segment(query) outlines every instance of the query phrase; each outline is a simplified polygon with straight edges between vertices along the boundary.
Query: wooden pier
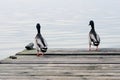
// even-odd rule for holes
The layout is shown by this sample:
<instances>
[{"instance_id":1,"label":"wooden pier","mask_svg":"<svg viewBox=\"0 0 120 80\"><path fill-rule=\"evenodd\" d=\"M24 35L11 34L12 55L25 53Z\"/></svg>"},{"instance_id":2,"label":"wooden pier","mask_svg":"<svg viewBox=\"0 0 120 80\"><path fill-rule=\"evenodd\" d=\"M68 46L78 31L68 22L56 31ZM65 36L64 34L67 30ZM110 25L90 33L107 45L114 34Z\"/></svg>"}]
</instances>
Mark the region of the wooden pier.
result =
<instances>
[{"instance_id":1,"label":"wooden pier","mask_svg":"<svg viewBox=\"0 0 120 80\"><path fill-rule=\"evenodd\" d=\"M86 49L64 49L60 48L62 49L49 49L47 53L46 52L44 56L37 57L35 53L37 52L34 50L25 50L16 54L17 55L12 56L0 61L0 80L120 80L120 49L112 48L102 48L98 51L89 51Z\"/></svg>"}]
</instances>

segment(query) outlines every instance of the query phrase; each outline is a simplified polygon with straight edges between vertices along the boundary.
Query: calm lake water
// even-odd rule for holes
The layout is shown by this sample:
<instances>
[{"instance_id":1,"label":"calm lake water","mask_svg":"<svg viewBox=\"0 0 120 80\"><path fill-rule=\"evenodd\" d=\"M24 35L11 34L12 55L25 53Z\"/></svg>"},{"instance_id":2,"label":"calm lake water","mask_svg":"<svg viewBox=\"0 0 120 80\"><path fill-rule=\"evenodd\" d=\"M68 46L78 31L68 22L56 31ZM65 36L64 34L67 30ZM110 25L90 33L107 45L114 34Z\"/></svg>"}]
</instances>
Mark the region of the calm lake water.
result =
<instances>
[{"instance_id":1,"label":"calm lake water","mask_svg":"<svg viewBox=\"0 0 120 80\"><path fill-rule=\"evenodd\" d=\"M102 48L120 48L120 0L28 0L1 0L0 3L0 59L2 59L14 54L24 49L25 45L26 45L31 42L34 42L34 38L36 34L36 23L40 23L42 27L42 33L46 40L49 48L88 48L88 34L91 28L88 24L91 19L95 21L95 27L98 34L100 35L101 39L101 43L99 47Z\"/></svg>"}]
</instances>

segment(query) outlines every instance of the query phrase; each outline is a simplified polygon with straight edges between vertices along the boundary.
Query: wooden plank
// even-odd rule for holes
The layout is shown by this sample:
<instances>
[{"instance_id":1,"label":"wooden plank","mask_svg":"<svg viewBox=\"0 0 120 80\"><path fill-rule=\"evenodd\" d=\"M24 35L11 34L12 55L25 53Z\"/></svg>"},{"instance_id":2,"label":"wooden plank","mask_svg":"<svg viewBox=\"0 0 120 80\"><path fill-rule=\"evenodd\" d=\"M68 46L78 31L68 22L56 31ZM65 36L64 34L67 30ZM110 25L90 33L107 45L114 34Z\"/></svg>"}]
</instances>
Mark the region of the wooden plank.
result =
<instances>
[{"instance_id":1,"label":"wooden plank","mask_svg":"<svg viewBox=\"0 0 120 80\"><path fill-rule=\"evenodd\" d=\"M119 69L120 68L120 64L115 64L117 65L113 64L18 64L20 65L16 64L0 64L0 67L77 67L84 68L93 67L106 69L110 68L111 69Z\"/></svg>"},{"instance_id":2,"label":"wooden plank","mask_svg":"<svg viewBox=\"0 0 120 80\"><path fill-rule=\"evenodd\" d=\"M44 67L42 66L51 67L60 67L67 66L65 67L70 66L84 66L82 67L86 66L90 67L88 66L101 66L99 67L104 66L109 66L107 67L111 66L109 67L113 66L111 67L115 66L113 67L119 67L120 65L120 64L115 65L113 64L75 64L77 65L71 64L33 64L35 65L31 64L18 64L20 65L16 64L11 64L13 65L9 64L0 64L0 68L2 65L2 67L6 66L13 67L26 67L30 66L35 67Z\"/></svg>"},{"instance_id":3,"label":"wooden plank","mask_svg":"<svg viewBox=\"0 0 120 80\"><path fill-rule=\"evenodd\" d=\"M20 80L18 79L25 80L120 80L120 49L108 48L102 48L98 51L89 51L85 49L50 49L46 54L46 55L39 57L36 56L36 52L35 50L25 51L25 50L21 52L16 55L17 59L13 59L7 58L1 61L0 68L0 80Z\"/></svg>"},{"instance_id":4,"label":"wooden plank","mask_svg":"<svg viewBox=\"0 0 120 80\"><path fill-rule=\"evenodd\" d=\"M106 76L111 75L111 76L115 75L116 76L120 75L120 70L56 70L58 69L52 70L47 70L43 69L45 70L31 69L27 69L25 70L1 70L0 76L1 75L10 75L11 76L12 75L13 77L14 74L19 75L27 75L33 73L31 74L38 75L50 75L48 76L53 75L69 75L74 76L81 75L85 75L89 76L94 74L97 75L101 75L102 77L102 75Z\"/></svg>"},{"instance_id":5,"label":"wooden plank","mask_svg":"<svg viewBox=\"0 0 120 80\"><path fill-rule=\"evenodd\" d=\"M97 77L86 77L82 76L78 77L74 77L62 76L26 76L28 77L24 76L16 76L18 77L14 76L1 76L0 75L1 79L6 80L12 80L10 79L15 80L20 80L18 79L26 80L120 80L120 77L110 77L112 76L106 77L101 77L103 76Z\"/></svg>"},{"instance_id":6,"label":"wooden plank","mask_svg":"<svg viewBox=\"0 0 120 80\"><path fill-rule=\"evenodd\" d=\"M47 53L44 55L63 55L61 54L65 55L69 55L67 54L72 55L108 55L106 54L113 55L120 55L120 48L102 48L97 51L88 51L88 49L84 49L70 48L62 49L64 48L57 48L59 49L55 48L53 49L48 49ZM23 50L23 51L16 54L17 55L36 55L36 50L35 49L33 50Z\"/></svg>"},{"instance_id":7,"label":"wooden plank","mask_svg":"<svg viewBox=\"0 0 120 80\"><path fill-rule=\"evenodd\" d=\"M40 70L47 69L54 70L52 69L63 70L63 69L70 70L68 69L77 70L120 70L120 64L115 64L117 65L113 64L18 64L20 65L16 64L0 64L0 68L1 70L4 69L2 70L12 69L10 70L15 69L19 70L30 69L39 69Z\"/></svg>"},{"instance_id":8,"label":"wooden plank","mask_svg":"<svg viewBox=\"0 0 120 80\"><path fill-rule=\"evenodd\" d=\"M70 66L66 67L0 67L1 72L2 71L11 70L32 70L30 69L39 70L82 70L82 71L86 70L90 71L88 70L97 70L98 71L100 70L103 71L101 70L105 71L103 70L108 71L113 71L111 70L117 71L118 70L119 72L119 68L111 67L113 68L101 67L96 67L92 66L84 67L73 67L75 66L69 67Z\"/></svg>"},{"instance_id":9,"label":"wooden plank","mask_svg":"<svg viewBox=\"0 0 120 80\"><path fill-rule=\"evenodd\" d=\"M74 77L79 76L84 76L87 77L88 76L95 77L93 76L98 77L103 77L108 76L115 77L119 77L120 75L120 73L96 73L98 72L94 73L87 73L89 72L84 73L80 73L76 71L77 72L71 71L73 72L66 72L62 71L64 72L60 71L61 72L53 71L42 71L40 72L16 72L12 73L14 72L8 73L0 73L1 76L69 76L67 77L72 76ZM52 73L52 74L51 75L51 73Z\"/></svg>"},{"instance_id":10,"label":"wooden plank","mask_svg":"<svg viewBox=\"0 0 120 80\"><path fill-rule=\"evenodd\" d=\"M1 61L1 63L4 63L9 64L7 63L16 64L49 64L47 63L56 64L64 64L62 63L67 64L88 64L86 63L91 64L99 64L97 63L104 64L119 64L120 62L120 56L71 56L67 55L69 56L43 56L39 57L33 56L17 56L17 59L11 59L7 58L7 59Z\"/></svg>"}]
</instances>

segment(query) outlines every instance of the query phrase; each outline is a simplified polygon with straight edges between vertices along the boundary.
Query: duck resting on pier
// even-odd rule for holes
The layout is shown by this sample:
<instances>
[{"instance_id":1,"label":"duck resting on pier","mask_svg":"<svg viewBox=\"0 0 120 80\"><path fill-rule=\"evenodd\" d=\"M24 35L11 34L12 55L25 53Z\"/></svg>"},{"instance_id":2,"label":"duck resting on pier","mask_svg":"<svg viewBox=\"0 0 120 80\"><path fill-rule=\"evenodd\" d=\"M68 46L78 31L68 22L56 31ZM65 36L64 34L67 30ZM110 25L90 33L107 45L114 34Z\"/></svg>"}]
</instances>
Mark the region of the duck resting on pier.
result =
<instances>
[{"instance_id":1,"label":"duck resting on pier","mask_svg":"<svg viewBox=\"0 0 120 80\"><path fill-rule=\"evenodd\" d=\"M41 27L39 23L38 22L36 26L37 30L37 34L35 38L35 43L37 52L37 56L44 55L44 53L47 51L48 47L47 49L47 44L41 33Z\"/></svg>"},{"instance_id":2,"label":"duck resting on pier","mask_svg":"<svg viewBox=\"0 0 120 80\"><path fill-rule=\"evenodd\" d=\"M98 47L100 43L100 38L98 34L96 32L94 26L94 21L92 19L89 23L89 24L91 27L91 29L89 33L89 51L91 51L91 45L96 46L96 52L98 49Z\"/></svg>"}]
</instances>

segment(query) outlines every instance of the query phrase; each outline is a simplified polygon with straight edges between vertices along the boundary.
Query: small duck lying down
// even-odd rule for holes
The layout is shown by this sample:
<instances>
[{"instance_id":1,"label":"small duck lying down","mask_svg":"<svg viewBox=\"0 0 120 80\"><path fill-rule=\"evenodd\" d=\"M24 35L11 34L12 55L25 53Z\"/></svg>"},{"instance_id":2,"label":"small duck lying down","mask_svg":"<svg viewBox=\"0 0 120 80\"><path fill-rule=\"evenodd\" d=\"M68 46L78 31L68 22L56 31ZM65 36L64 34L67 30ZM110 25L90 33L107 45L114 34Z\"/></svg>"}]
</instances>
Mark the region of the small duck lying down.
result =
<instances>
[{"instance_id":1,"label":"small duck lying down","mask_svg":"<svg viewBox=\"0 0 120 80\"><path fill-rule=\"evenodd\" d=\"M37 34L35 38L35 43L37 52L37 56L44 55L44 53L47 51L48 47L47 49L47 44L44 38L42 37L40 29L41 29L41 27L39 23L36 25L37 30Z\"/></svg>"},{"instance_id":2,"label":"small duck lying down","mask_svg":"<svg viewBox=\"0 0 120 80\"><path fill-rule=\"evenodd\" d=\"M96 52L98 49L98 47L100 43L100 38L98 34L96 32L94 26L94 21L92 19L89 23L89 24L91 27L91 29L89 33L89 51L91 51L91 45L96 46Z\"/></svg>"}]
</instances>

